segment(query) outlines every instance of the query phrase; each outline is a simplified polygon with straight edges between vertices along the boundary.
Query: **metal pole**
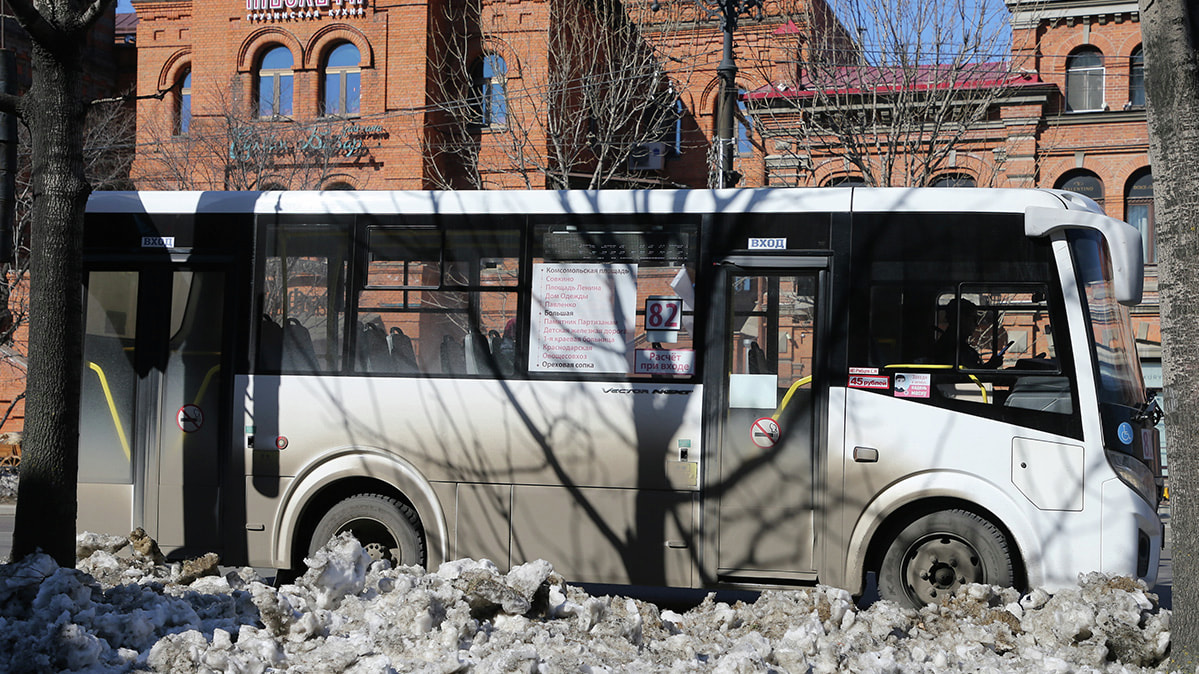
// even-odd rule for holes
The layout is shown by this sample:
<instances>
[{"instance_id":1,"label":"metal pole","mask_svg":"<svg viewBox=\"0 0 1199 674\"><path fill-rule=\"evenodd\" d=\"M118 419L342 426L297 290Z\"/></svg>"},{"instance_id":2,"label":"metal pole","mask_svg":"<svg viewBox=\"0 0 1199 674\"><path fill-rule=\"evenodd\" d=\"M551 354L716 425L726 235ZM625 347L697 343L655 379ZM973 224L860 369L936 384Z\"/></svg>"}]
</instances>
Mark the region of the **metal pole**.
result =
<instances>
[{"instance_id":1,"label":"metal pole","mask_svg":"<svg viewBox=\"0 0 1199 674\"><path fill-rule=\"evenodd\" d=\"M723 12L722 22L723 34L723 57L716 70L721 81L721 92L717 130L717 139L718 145L716 186L720 188L731 187L729 177L733 167L735 140L734 113L736 106L737 91L736 78L738 70L733 57L733 32L735 27L737 9L735 0L724 0L721 5Z\"/></svg>"}]
</instances>

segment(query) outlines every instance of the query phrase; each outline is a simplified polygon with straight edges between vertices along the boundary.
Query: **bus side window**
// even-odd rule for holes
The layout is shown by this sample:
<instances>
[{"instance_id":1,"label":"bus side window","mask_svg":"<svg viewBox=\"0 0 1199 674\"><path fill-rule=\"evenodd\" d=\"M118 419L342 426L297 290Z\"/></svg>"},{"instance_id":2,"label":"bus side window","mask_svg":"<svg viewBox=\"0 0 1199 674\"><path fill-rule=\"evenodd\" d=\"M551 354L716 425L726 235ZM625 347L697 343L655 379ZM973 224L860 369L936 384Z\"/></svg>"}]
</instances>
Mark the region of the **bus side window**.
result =
<instances>
[{"instance_id":1,"label":"bus side window","mask_svg":"<svg viewBox=\"0 0 1199 674\"><path fill-rule=\"evenodd\" d=\"M342 333L345 317L344 291L347 273L348 232L343 228L321 225L281 226L268 233L268 247L264 266L262 318L259 329L257 365L260 371L290 373L337 372L341 366Z\"/></svg>"},{"instance_id":2,"label":"bus side window","mask_svg":"<svg viewBox=\"0 0 1199 674\"><path fill-rule=\"evenodd\" d=\"M531 311L527 322L529 371L554 376L565 372L645 379L681 380L696 377L701 369L695 342L695 262L698 255L697 226L675 218L653 224L621 217L597 218L592 221L548 222L532 230Z\"/></svg>"},{"instance_id":3,"label":"bus side window","mask_svg":"<svg viewBox=\"0 0 1199 674\"><path fill-rule=\"evenodd\" d=\"M848 365L866 375L849 381L849 387L911 403L936 406L1049 431L1076 435L1081 432L1073 363L1058 356L1070 352L1055 264L1048 243L1023 236L1022 218L998 214L972 216L979 226L961 227L957 215L885 214L855 220L855 249L863 273L852 280Z\"/></svg>"},{"instance_id":4,"label":"bus side window","mask_svg":"<svg viewBox=\"0 0 1199 674\"><path fill-rule=\"evenodd\" d=\"M512 229L489 227L474 229L450 221L451 228L380 226L367 228L368 259L364 286L353 293L359 320L354 363L355 371L373 374L474 376L483 377L512 376L515 372L514 326L519 303L516 292L519 281L519 231Z\"/></svg>"}]
</instances>

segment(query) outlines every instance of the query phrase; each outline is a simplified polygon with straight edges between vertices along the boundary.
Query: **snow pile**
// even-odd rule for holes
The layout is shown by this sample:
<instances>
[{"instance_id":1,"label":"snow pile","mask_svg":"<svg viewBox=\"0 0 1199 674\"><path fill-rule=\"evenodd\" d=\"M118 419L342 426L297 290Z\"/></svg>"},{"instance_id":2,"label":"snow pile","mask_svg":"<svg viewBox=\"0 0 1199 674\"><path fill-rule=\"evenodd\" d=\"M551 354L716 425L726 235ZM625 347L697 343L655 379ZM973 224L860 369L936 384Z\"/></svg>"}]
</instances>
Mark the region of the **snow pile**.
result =
<instances>
[{"instance_id":1,"label":"snow pile","mask_svg":"<svg viewBox=\"0 0 1199 674\"><path fill-rule=\"evenodd\" d=\"M592 596L563 582L546 561L531 562L501 574L489 561L461 560L445 564L435 573L374 562L348 534L334 539L308 562L309 570L293 585L270 588L248 568L219 575L212 557L185 564L158 564L144 539L135 550L125 538L84 535L79 538L80 570L60 569L45 555L0 567L0 671L186 671L509 672L928 672L961 671L1028 672L1140 672L1163 668L1169 645L1169 616L1140 582L1097 574L1082 577L1079 587L1052 595L972 585L945 606L911 610L883 600L859 611L846 591L822 586L807 591L765 592L754 604L707 601L682 614L629 598Z\"/></svg>"},{"instance_id":2,"label":"snow pile","mask_svg":"<svg viewBox=\"0 0 1199 674\"><path fill-rule=\"evenodd\" d=\"M15 503L17 497L18 485L18 472L16 468L8 467L0 467L0 503Z\"/></svg>"}]
</instances>

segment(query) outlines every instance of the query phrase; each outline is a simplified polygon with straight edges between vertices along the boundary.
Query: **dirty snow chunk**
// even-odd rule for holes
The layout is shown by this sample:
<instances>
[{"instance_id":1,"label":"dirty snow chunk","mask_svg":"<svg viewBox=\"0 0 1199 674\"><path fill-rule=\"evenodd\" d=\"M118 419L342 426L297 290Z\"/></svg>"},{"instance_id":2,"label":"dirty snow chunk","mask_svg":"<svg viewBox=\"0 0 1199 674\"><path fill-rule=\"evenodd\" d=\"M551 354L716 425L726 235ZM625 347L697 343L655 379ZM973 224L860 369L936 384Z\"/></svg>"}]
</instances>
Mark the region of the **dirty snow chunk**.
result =
<instances>
[{"instance_id":1,"label":"dirty snow chunk","mask_svg":"<svg viewBox=\"0 0 1199 674\"><path fill-rule=\"evenodd\" d=\"M103 551L114 555L123 548L129 545L129 539L124 536L86 532L82 532L76 536L76 550L75 555L77 560L84 560L97 551Z\"/></svg>"},{"instance_id":2,"label":"dirty snow chunk","mask_svg":"<svg viewBox=\"0 0 1199 674\"><path fill-rule=\"evenodd\" d=\"M109 551L102 549L98 549L77 561L77 569L90 575L103 583L116 584L122 576L127 565L120 559Z\"/></svg>"},{"instance_id":3,"label":"dirty snow chunk","mask_svg":"<svg viewBox=\"0 0 1199 674\"><path fill-rule=\"evenodd\" d=\"M15 502L18 493L19 479L19 474L17 470L12 468L0 469L0 502L11 503Z\"/></svg>"},{"instance_id":4,"label":"dirty snow chunk","mask_svg":"<svg viewBox=\"0 0 1199 674\"><path fill-rule=\"evenodd\" d=\"M447 580L453 580L461 577L463 573L470 571L479 571L499 575L499 568L492 561L485 559L478 560L468 559L460 559L441 564L436 575L441 578Z\"/></svg>"},{"instance_id":5,"label":"dirty snow chunk","mask_svg":"<svg viewBox=\"0 0 1199 674\"><path fill-rule=\"evenodd\" d=\"M1026 596L990 586L971 586L948 603L915 611L885 600L859 611L845 591L821 586L804 590L763 592L754 603L725 604L710 597L682 614L624 597L595 597L563 582L547 563L534 562L501 574L490 561L458 560L429 575L413 567L365 564L354 545L337 543L312 559L321 564L302 582L279 589L262 584L250 570L197 579L189 587L172 583L170 568L97 550L88 561L94 568L130 574L125 585L108 586L35 555L19 565L0 566L0 671L155 671L268 673L285 671L404 672L690 672L935 673L946 671L1041 673L1145 674L1161 670L1170 645L1169 613L1156 606L1156 598L1133 579L1099 576L1081 578L1079 587ZM516 611L532 602L545 608L526 613L506 613L504 600ZM485 604L485 618L475 614L475 607Z\"/></svg>"},{"instance_id":6,"label":"dirty snow chunk","mask_svg":"<svg viewBox=\"0 0 1199 674\"><path fill-rule=\"evenodd\" d=\"M527 600L531 601L539 588L549 579L553 572L552 564L542 559L517 566L511 569L506 576L506 584Z\"/></svg>"},{"instance_id":7,"label":"dirty snow chunk","mask_svg":"<svg viewBox=\"0 0 1199 674\"><path fill-rule=\"evenodd\" d=\"M311 557L304 560L309 567L297 584L311 592L314 596L317 608L328 609L336 607L345 596L356 594L364 588L366 575L372 559L350 532L344 532L331 539Z\"/></svg>"},{"instance_id":8,"label":"dirty snow chunk","mask_svg":"<svg viewBox=\"0 0 1199 674\"><path fill-rule=\"evenodd\" d=\"M67 624L62 627L58 635L58 646L65 655L66 663L70 670L76 671L100 664L100 658L106 649L106 645L96 636L77 624Z\"/></svg>"}]
</instances>

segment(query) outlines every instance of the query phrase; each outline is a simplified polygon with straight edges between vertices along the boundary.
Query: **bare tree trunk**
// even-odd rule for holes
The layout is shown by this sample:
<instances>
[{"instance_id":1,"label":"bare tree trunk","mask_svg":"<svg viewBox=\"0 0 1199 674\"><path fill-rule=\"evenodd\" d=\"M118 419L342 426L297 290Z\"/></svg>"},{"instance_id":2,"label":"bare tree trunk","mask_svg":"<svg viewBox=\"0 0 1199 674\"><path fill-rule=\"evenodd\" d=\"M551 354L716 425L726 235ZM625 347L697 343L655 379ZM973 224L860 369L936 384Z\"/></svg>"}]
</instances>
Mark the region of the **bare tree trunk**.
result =
<instances>
[{"instance_id":1,"label":"bare tree trunk","mask_svg":"<svg viewBox=\"0 0 1199 674\"><path fill-rule=\"evenodd\" d=\"M1161 315L1166 418L1168 433L1173 540L1173 600L1171 669L1194 672L1199 662L1199 559L1195 555L1195 543L1199 538L1199 364L1199 116L1199 64L1197 15L1194 3L1188 0L1141 0L1140 7L1145 62L1151 163L1154 168L1154 196L1159 253Z\"/></svg>"},{"instance_id":2,"label":"bare tree trunk","mask_svg":"<svg viewBox=\"0 0 1199 674\"><path fill-rule=\"evenodd\" d=\"M34 84L20 102L21 117L30 128L33 148L34 203L30 322L30 361L27 379L27 409L22 466L12 554L15 559L40 549L64 566L74 566L78 423L82 345L81 278L81 241L82 221L89 189L83 170L82 131L87 110L79 94L81 41L65 37L50 50L36 42L33 49Z\"/></svg>"}]
</instances>

